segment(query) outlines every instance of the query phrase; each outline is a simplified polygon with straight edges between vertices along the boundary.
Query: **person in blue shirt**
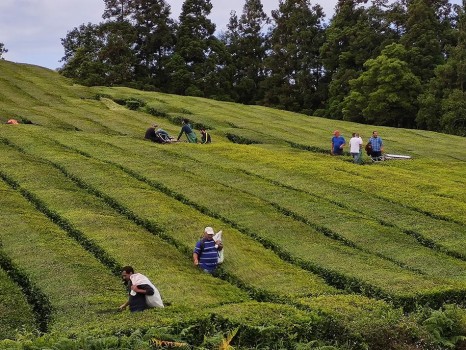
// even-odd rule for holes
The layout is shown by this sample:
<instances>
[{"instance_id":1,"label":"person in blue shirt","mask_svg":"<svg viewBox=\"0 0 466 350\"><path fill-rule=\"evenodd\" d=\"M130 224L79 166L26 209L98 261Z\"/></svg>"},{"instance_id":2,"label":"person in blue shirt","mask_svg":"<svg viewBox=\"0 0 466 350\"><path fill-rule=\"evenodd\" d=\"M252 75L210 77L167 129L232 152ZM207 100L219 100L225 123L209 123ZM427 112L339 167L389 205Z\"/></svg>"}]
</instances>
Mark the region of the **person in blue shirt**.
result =
<instances>
[{"instance_id":1,"label":"person in blue shirt","mask_svg":"<svg viewBox=\"0 0 466 350\"><path fill-rule=\"evenodd\" d=\"M332 137L331 154L334 155L342 155L343 153L343 148L346 144L346 142L343 136L341 136L339 131L337 130L335 130L333 134L334 136Z\"/></svg>"},{"instance_id":2,"label":"person in blue shirt","mask_svg":"<svg viewBox=\"0 0 466 350\"><path fill-rule=\"evenodd\" d=\"M193 252L193 261L194 265L199 267L205 272L211 274L214 272L218 265L218 251L221 251L223 248L221 241L214 241L213 237L214 235L214 231L212 227L206 227L204 231L203 237L197 242Z\"/></svg>"},{"instance_id":3,"label":"person in blue shirt","mask_svg":"<svg viewBox=\"0 0 466 350\"><path fill-rule=\"evenodd\" d=\"M382 139L378 136L378 132L377 131L373 131L372 137L368 140L371 145L371 157L377 159L381 157L382 156L383 148L383 143Z\"/></svg>"}]
</instances>

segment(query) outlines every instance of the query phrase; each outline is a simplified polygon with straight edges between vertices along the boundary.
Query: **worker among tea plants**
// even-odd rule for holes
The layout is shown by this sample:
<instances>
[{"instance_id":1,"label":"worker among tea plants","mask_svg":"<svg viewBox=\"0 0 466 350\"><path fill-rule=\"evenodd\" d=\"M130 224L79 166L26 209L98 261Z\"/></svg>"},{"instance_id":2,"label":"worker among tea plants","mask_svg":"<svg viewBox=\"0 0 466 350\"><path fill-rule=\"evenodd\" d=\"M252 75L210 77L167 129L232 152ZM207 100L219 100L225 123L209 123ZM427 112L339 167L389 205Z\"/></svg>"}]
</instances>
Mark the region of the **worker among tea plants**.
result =
<instances>
[{"instance_id":1,"label":"worker among tea plants","mask_svg":"<svg viewBox=\"0 0 466 350\"><path fill-rule=\"evenodd\" d=\"M211 274L215 271L218 265L219 261L219 251L223 250L223 245L220 240L214 241L214 231L212 227L205 227L203 237L197 242L193 252L193 261L194 265L198 267L205 272Z\"/></svg>"},{"instance_id":2,"label":"worker among tea plants","mask_svg":"<svg viewBox=\"0 0 466 350\"><path fill-rule=\"evenodd\" d=\"M207 132L205 128L201 128L200 130L201 134L201 144L204 144L211 143L211 137L209 133Z\"/></svg>"},{"instance_id":3,"label":"worker among tea plants","mask_svg":"<svg viewBox=\"0 0 466 350\"><path fill-rule=\"evenodd\" d=\"M173 142L173 140L166 131L160 128L159 129L157 124L152 124L146 131L145 135L145 139L158 143L168 143Z\"/></svg>"},{"instance_id":4,"label":"worker among tea plants","mask_svg":"<svg viewBox=\"0 0 466 350\"><path fill-rule=\"evenodd\" d=\"M182 122L182 127L179 135L178 136L177 141L179 141L184 132L186 135L187 139L189 143L197 143L197 137L193 130L191 125L188 119L183 119Z\"/></svg>"},{"instance_id":5,"label":"worker among tea plants","mask_svg":"<svg viewBox=\"0 0 466 350\"><path fill-rule=\"evenodd\" d=\"M374 130L372 136L369 140L368 144L372 145L371 146L371 152L370 156L374 159L376 160L382 157L383 147L383 143L382 139L378 136L378 132Z\"/></svg>"},{"instance_id":6,"label":"worker among tea plants","mask_svg":"<svg viewBox=\"0 0 466 350\"><path fill-rule=\"evenodd\" d=\"M123 311L128 305L131 312L136 312L143 311L149 308L154 307L164 308L164 306L159 292L157 289L147 277L139 273L135 273L133 267L129 266L126 266L122 268L121 274L122 278L126 285L128 293L128 300L118 308Z\"/></svg>"},{"instance_id":7,"label":"worker among tea plants","mask_svg":"<svg viewBox=\"0 0 466 350\"><path fill-rule=\"evenodd\" d=\"M362 147L363 141L361 137L360 137L358 133L353 133L351 138L349 142L350 149L350 153L353 158L354 163L359 163L361 158L362 152Z\"/></svg>"},{"instance_id":8,"label":"worker among tea plants","mask_svg":"<svg viewBox=\"0 0 466 350\"><path fill-rule=\"evenodd\" d=\"M334 136L332 137L331 144L331 154L334 155L342 155L343 153L343 149L346 144L346 142L343 136L341 136L340 132L336 129L333 133Z\"/></svg>"}]
</instances>

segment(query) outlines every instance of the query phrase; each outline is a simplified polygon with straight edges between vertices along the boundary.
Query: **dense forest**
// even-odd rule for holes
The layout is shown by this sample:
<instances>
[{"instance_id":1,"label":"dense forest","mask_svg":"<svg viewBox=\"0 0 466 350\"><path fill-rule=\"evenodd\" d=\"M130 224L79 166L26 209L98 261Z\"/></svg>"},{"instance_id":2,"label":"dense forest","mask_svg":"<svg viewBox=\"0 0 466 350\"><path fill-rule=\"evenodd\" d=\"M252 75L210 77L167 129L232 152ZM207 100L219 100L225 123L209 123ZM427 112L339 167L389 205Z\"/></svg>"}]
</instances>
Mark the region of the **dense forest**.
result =
<instances>
[{"instance_id":1,"label":"dense forest","mask_svg":"<svg viewBox=\"0 0 466 350\"><path fill-rule=\"evenodd\" d=\"M466 0L459 6L444 0L375 0L371 3L361 0L338 0L333 18L327 19L321 6L306 0L281 0L270 17L264 12L261 0L245 0L242 14L232 12L226 29L218 34L216 26L209 18L212 8L211 0L185 0L178 20L171 18L171 7L163 0L105 0L105 9L100 24L83 24L69 31L62 41L64 55L60 72L84 85L127 86L140 89L250 104L257 104L311 115L378 125L432 130L466 136Z\"/></svg>"}]
</instances>

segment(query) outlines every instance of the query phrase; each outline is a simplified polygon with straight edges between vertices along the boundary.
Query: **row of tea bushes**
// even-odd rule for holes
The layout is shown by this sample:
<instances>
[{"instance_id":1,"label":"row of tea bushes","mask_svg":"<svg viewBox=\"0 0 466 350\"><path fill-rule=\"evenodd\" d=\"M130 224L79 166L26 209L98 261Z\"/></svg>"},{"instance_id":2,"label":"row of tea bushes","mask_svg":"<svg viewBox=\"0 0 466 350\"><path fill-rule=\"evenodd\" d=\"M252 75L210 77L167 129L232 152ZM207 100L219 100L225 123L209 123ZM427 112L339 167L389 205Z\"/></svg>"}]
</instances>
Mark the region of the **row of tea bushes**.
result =
<instances>
[{"instance_id":1,"label":"row of tea bushes","mask_svg":"<svg viewBox=\"0 0 466 350\"><path fill-rule=\"evenodd\" d=\"M11 188L12 179L8 179L7 183L1 182L2 194L0 200L3 213L0 234L0 239L2 243L2 251L10 260L12 265L22 274L19 283L27 283L30 288L23 288L25 296L34 308L37 325L40 330L63 329L70 328L75 322L91 323L100 321L97 310L110 308L118 303L124 292L120 282L90 254L40 212L36 210L37 203L31 203L24 196L25 192L21 187ZM1 177L5 180L5 175L2 169ZM22 307L20 302L17 307Z\"/></svg>"},{"instance_id":2,"label":"row of tea bushes","mask_svg":"<svg viewBox=\"0 0 466 350\"><path fill-rule=\"evenodd\" d=\"M428 278L400 267L388 260L362 252L327 238L306 225L283 215L270 205L261 204L257 199L245 195L237 190L228 194L229 189L223 185L218 187L212 181L203 183L202 172L190 175L192 164L187 165L185 170L173 171L161 155L159 162L147 163L146 156L126 152L127 156L115 152L113 148L101 143L97 157L110 164L122 164L156 183L162 181L178 194L183 194L194 203L199 202L213 213L220 213L218 217L228 218L230 223L236 223L236 227L247 228L249 233L270 243L278 248L287 247L287 253L305 263L318 260L326 269L320 271L327 279L340 286L370 290L367 285L378 286L370 293L379 293L383 298L391 294L394 298L398 294L401 302L414 290L431 295L431 289L436 296L445 293L445 298L461 298L461 290L455 281L445 285L442 274ZM79 137L79 144L79 150L93 154L93 139ZM391 269L398 277L382 281L378 278L381 274L376 271L377 267L383 268L385 274ZM351 263L345 263L346 253L341 258L331 259L332 254L336 257L340 249L351 253ZM118 140L120 146L129 149L130 140ZM151 198L155 198L157 188L148 188L144 192L150 192ZM370 264L367 268L357 266L357 255L361 256L359 264ZM292 242L302 243L307 241L313 237L312 243L293 246ZM70 137L66 142L74 147L78 146ZM425 253L435 257L435 253L425 249ZM403 280L406 284L406 290L403 291ZM261 211L254 211L255 207L260 207ZM332 271L341 271L345 274L338 274ZM307 232L298 238L298 233ZM274 222L273 229L267 227ZM153 153L157 151L152 148L148 149ZM438 296L432 300L438 303ZM389 285L391 281L396 281L396 284ZM167 202L163 198L156 201ZM152 213L145 216L154 217ZM292 254L289 249L294 249Z\"/></svg>"}]
</instances>

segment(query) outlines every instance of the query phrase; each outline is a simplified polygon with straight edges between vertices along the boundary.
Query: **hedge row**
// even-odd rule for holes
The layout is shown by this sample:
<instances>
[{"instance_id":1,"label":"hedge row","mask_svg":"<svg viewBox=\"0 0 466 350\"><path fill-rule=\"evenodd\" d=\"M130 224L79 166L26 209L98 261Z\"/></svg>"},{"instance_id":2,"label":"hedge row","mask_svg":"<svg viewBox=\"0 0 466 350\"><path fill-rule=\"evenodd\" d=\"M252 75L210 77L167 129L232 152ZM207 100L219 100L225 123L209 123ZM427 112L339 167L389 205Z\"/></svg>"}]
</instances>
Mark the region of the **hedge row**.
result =
<instances>
[{"instance_id":1,"label":"hedge row","mask_svg":"<svg viewBox=\"0 0 466 350\"><path fill-rule=\"evenodd\" d=\"M406 208L399 204L387 201L371 193L367 193L347 186L340 185L333 179L304 173L310 168L319 169L321 161L318 157L312 157L305 161L291 152L278 158L276 152L260 149L253 149L245 148L238 152L227 152L228 147L216 146L208 149L196 148L189 151L189 159L195 159L198 167L209 167L213 169L220 169L214 173L224 173L226 169L237 169L239 174L243 173L258 178L247 180L256 183L254 188L259 189L263 186L274 187L276 192L287 191L301 197L310 197L318 202L319 206L326 207L330 204L343 208L348 214L357 213L386 227L395 227L404 234L414 237L417 241L426 246L460 259L465 260L466 241L464 239L465 228L460 224L437 219ZM186 152L177 148L170 149L179 155L168 158L164 148L161 159L167 159L171 162L186 163ZM264 160L273 165L274 171L270 172L270 165L264 164ZM134 146L127 151L140 152ZM322 174L325 174L325 169L321 168ZM217 153L219 157L212 156Z\"/></svg>"},{"instance_id":2,"label":"hedge row","mask_svg":"<svg viewBox=\"0 0 466 350\"><path fill-rule=\"evenodd\" d=\"M455 290L455 284L450 284L451 288L441 281L437 281L404 271L394 266L388 265L379 259L362 254L355 255L353 251L351 254L351 263L346 263L344 259L347 259L346 253L340 256L338 252L345 248L341 247L335 249L335 244L330 241L324 240L317 234L313 239L312 244L305 244L298 247L290 248L288 243L288 250L294 249L292 254L288 253L294 260L307 268L312 267L314 271L318 272L326 276L327 280L341 287L342 285L353 290L359 291L363 290L371 295L376 295L387 297L390 295L394 297L398 294L398 301L403 302L412 298L404 294L413 292L413 286L418 286L422 291L423 287L426 293L433 289L438 293L446 293L449 288ZM279 247L283 247L287 245L283 242L282 244L276 244L285 237L277 231L266 231L257 236L265 237L265 241L271 242L276 241L272 246ZM393 271L398 283L388 286L381 283L379 276L376 271L377 268L383 268L385 275L389 270ZM248 225L256 225L261 222L271 222L281 218L273 214L274 219L261 219L245 223ZM132 159L125 159L124 164L137 163L140 168L147 168L147 162L144 162ZM293 227L293 225L299 225L299 223L285 219L287 223L279 226L286 227ZM157 173L158 178L163 173L160 166L155 166L153 170L148 172ZM320 259L319 264L328 267L324 268L315 264L319 254L326 259ZM355 264L369 264L372 266L365 268L363 267L357 268ZM406 284L406 288L403 293L403 284L399 282L401 275ZM293 229L292 232L305 232L309 229ZM110 159L115 156L110 153L104 155L105 159ZM296 241L305 242L311 237L297 239ZM142 208L137 210L132 209L133 213L141 210L146 211L150 208ZM250 232L258 232L263 229L257 227ZM185 183L178 183L177 186L185 187ZM243 221L244 215L240 217L234 219ZM103 154L104 149L100 148L98 153ZM144 215L150 217L154 217L154 213ZM309 249L316 249L316 251L309 253ZM82 137L79 144L84 145ZM214 203L218 207L222 205L221 203ZM288 237L296 233L287 233ZM149 195L154 199L155 193ZM316 242L322 242L317 246L316 248ZM346 271L344 274L336 271ZM78 166L74 166L82 169L82 165ZM114 195L122 197L120 193ZM333 255L336 259L329 259ZM146 194L141 194L140 197L148 195ZM383 282L389 284L390 280ZM169 175L173 178L173 172ZM244 222L239 226L245 226ZM91 182L94 180L90 179L87 181ZM163 203L166 200L160 199ZM458 297L461 298L461 291ZM236 205L234 210L238 210ZM264 236L269 234L269 238ZM84 173L87 171L79 170ZM248 210L246 207L241 209ZM360 256L359 260L355 257ZM88 152L90 150L83 148ZM74 160L72 163L77 164ZM263 215L264 211L259 214ZM348 269L351 265L352 269Z\"/></svg>"},{"instance_id":3,"label":"hedge row","mask_svg":"<svg viewBox=\"0 0 466 350\"><path fill-rule=\"evenodd\" d=\"M337 283L341 283L345 278L344 275L343 275L336 273L334 277L326 277L328 281L333 281L332 283L336 283L335 281L339 281ZM355 288L354 283L354 278L349 278L349 281L352 281L345 284L351 286L351 288ZM359 288L355 290L358 290L363 289L367 291L369 288L369 290L371 289L366 286L362 287L357 287ZM313 271L317 272L319 270L319 273L323 273L318 269L315 265L313 267L312 265ZM461 293L460 290L459 290L454 293L454 295L458 295L458 297L461 297ZM270 239L266 239L264 244L268 244L270 243ZM170 175L172 178L174 174L171 171ZM436 295L443 292L438 292L438 291L434 294ZM403 295L403 299L404 301L407 297ZM286 254L282 254L282 256L286 258ZM350 271L349 276L353 275ZM304 263L308 266L309 266L309 263ZM436 296L435 300L437 301L438 298ZM239 225L244 227L244 224ZM420 279L425 280L425 277ZM341 284L337 285L341 287ZM454 288L455 291L458 288ZM368 270L366 269L361 269L364 270ZM369 283L369 285L371 284L373 283ZM272 244L275 245L276 247L276 244ZM146 164L145 161L144 164ZM222 216L225 217L225 215ZM361 284L364 285L364 284L365 283ZM374 292L375 291L371 292L374 293Z\"/></svg>"},{"instance_id":4,"label":"hedge row","mask_svg":"<svg viewBox=\"0 0 466 350\"><path fill-rule=\"evenodd\" d=\"M205 122L214 126L222 127L231 122L241 128L259 132L264 131L264 125L267 125L267 134L281 142L285 140L304 145L312 148L329 150L332 131L338 128L349 141L352 132L359 132L366 142L372 133L374 126L357 124L348 122L331 120L257 106L246 106L237 104L214 101L200 98L143 92L135 90L122 88L108 88L96 87L91 90L109 94L115 98L143 98L146 103L163 106L165 111L169 114L187 107L193 114L193 119L197 120L201 119ZM437 134L418 130L396 129L385 127L376 127L386 144L386 150L390 153L410 154L416 158L427 157L449 162L457 159L466 160L466 154L460 148L455 154L451 154L451 144L461 144L462 138L453 136Z\"/></svg>"},{"instance_id":5,"label":"hedge row","mask_svg":"<svg viewBox=\"0 0 466 350\"><path fill-rule=\"evenodd\" d=\"M31 198L25 196L25 190L16 182L14 186L12 180L5 175L8 163L2 158L2 179L9 184L10 189L5 188L0 199L3 215L1 219L6 220L0 227L0 239L3 244L2 267L11 273L12 277L20 284L29 302L34 309L40 330L65 329L77 322L87 323L100 322L101 318L96 314L97 310L114 307L124 296L124 291L118 278L112 275L91 255L41 213L37 211L38 202L30 203ZM1 153L5 157L8 152L3 149ZM58 198L60 193L54 193Z\"/></svg>"},{"instance_id":6,"label":"hedge row","mask_svg":"<svg viewBox=\"0 0 466 350\"><path fill-rule=\"evenodd\" d=\"M150 185L141 185L140 181L129 178L123 171L119 171L113 166L89 160L84 162L82 158L74 156L64 162L63 157L59 157L61 163L66 163L66 169L61 165L57 166L65 173L76 182L79 177L85 179L81 185L103 200L110 206L129 219L153 234L159 235L189 255L196 240L206 223L212 222L212 218L201 214L179 203L166 195L153 190ZM228 230L229 248L230 253L238 258L235 269L227 271L226 263L223 270L229 276L236 276L247 285L253 285L254 294L269 294L275 290L272 294L280 293L302 295L320 294L326 292L335 292L335 290L326 285L319 279L302 270L284 262L248 237L243 236L235 230ZM157 210L161 210L165 205L169 217L157 215L142 215L131 207L136 206L153 210L149 203L153 203ZM255 272L251 276L250 266L255 266L264 278L258 282ZM172 226L189 224L191 229L177 229ZM191 223L180 221L179 216L185 216ZM133 186L135 190L123 195L122 191L130 190ZM105 185L105 181L111 181L110 189ZM178 219L171 220L173 215L178 215ZM137 201L132 200L128 198L138 198ZM116 180L120 184L115 187ZM40 152L40 147L34 149ZM92 184L98 183L98 188ZM222 226L219 222L216 227ZM111 179L107 176L111 173Z\"/></svg>"},{"instance_id":7,"label":"hedge row","mask_svg":"<svg viewBox=\"0 0 466 350\"><path fill-rule=\"evenodd\" d=\"M46 210L54 213L59 217L61 222L67 222L70 229L81 233L81 237L75 237L79 243L93 242L100 249L102 253L93 250L97 258L101 259L108 268L118 273L121 265L131 264L138 270L150 276L161 290L162 296L168 300L171 304L188 308L194 305L215 305L248 299L246 294L228 284L201 273L192 267L192 262L169 245L114 211L101 198L97 198L81 190L58 170L46 162L33 160L22 153L25 162L20 171L13 163L5 159L3 166L16 180L21 182L24 189L35 196ZM40 177L29 178L26 173L47 174L48 183ZM101 256L110 257L115 264L109 264L103 260ZM16 152L10 149L8 153L11 159ZM124 299L124 293L120 296Z\"/></svg>"},{"instance_id":8,"label":"hedge row","mask_svg":"<svg viewBox=\"0 0 466 350\"><path fill-rule=\"evenodd\" d=\"M37 330L38 326L41 322L35 323L35 317L40 315L38 313L34 314L33 308L28 302L27 297L31 297L39 294L29 293L27 296L22 290L30 291L34 288L30 285L26 286L27 279L24 279L24 275L19 273L17 269L11 264L11 260L0 250L0 339L13 339L18 334L22 332L33 332ZM44 320L43 325L46 326L46 320ZM23 287L17 283L23 283ZM0 193L3 192L0 188ZM45 311L43 314L46 315Z\"/></svg>"},{"instance_id":9,"label":"hedge row","mask_svg":"<svg viewBox=\"0 0 466 350\"><path fill-rule=\"evenodd\" d=\"M203 201L202 205L207 207L213 212L218 212L222 205L221 203L215 203L214 200L221 197L220 192L226 198L228 198L229 206L233 206L236 211L245 210L249 210L244 202L252 202L254 199L237 200L241 196L240 189L245 187L243 183L239 181L241 176L235 172L226 182L232 183L236 181L239 187L231 191L223 185L217 192L211 178L209 184L209 190L204 195L200 195L199 190L208 186L202 186L202 173L206 167L201 164L197 173L190 177L189 172L195 168L195 164L189 164L189 161L183 158L177 161L174 157L170 157L164 149L163 155L159 156L161 160L156 169L151 170L151 165L146 165L142 166L141 162L135 159L134 155L129 156L132 160L128 159L123 162L126 164L134 164L138 167L138 171L142 173L147 173L145 177L152 178L147 174L157 172L157 179L165 181L167 184L172 181L171 188L179 187L181 189L176 192L191 193L197 192L199 195L191 195L188 197L196 198L195 202ZM264 190L264 195L267 196L266 188L253 183L252 187ZM176 179L177 174L182 174L185 180L190 179L182 183ZM180 171L174 172L173 167L178 163L184 163L184 167L180 164ZM436 254L424 249L427 256ZM215 174L217 179L222 178L218 170ZM113 156L110 153L105 155L105 159L109 159ZM173 164L171 168L162 166L169 163ZM266 222L271 220L260 220L259 222ZM196 181L198 186L191 186ZM221 217L227 217L227 216L221 213ZM458 274L462 273L460 268ZM238 205L232 203L238 202ZM261 214L265 213L263 209ZM184 183L189 184L187 187ZM218 169L213 168L214 171ZM151 152L157 152L155 150ZM205 176L210 177L207 174ZM244 227L243 223L241 226Z\"/></svg>"},{"instance_id":10,"label":"hedge row","mask_svg":"<svg viewBox=\"0 0 466 350\"><path fill-rule=\"evenodd\" d=\"M167 159L167 153L164 149L160 156L161 162L169 164L173 167L189 167L189 171L195 176L202 177L211 183L221 183L222 187L210 186L209 192L201 198L208 203L211 197L239 197L241 193L254 196L273 206L279 212L312 227L323 234L343 242L348 246L355 247L391 261L405 268L422 273L439 277L447 276L461 279L466 267L464 262L453 259L445 254L462 260L466 260L463 255L456 251L451 252L413 231L402 230L382 220L368 217L361 211L344 208L339 204L324 200L319 196L313 196L301 191L284 186L277 187L277 181L271 182L239 170L227 168L228 162L224 163L223 168L209 163L209 172L204 171L208 164L198 161L194 161L190 158L183 157L182 152L178 153L179 158L171 157ZM317 206L319 210L308 210ZM418 245L420 240L423 246Z\"/></svg>"},{"instance_id":11,"label":"hedge row","mask_svg":"<svg viewBox=\"0 0 466 350\"><path fill-rule=\"evenodd\" d=\"M320 150L329 149L331 134L332 129L323 130L319 128L318 124L326 124L319 119L281 111L280 112L259 107L249 107L194 98L183 98L175 96L162 95L167 109L189 105L195 116L194 120L201 117L205 120L210 120L215 124L223 124L226 119L242 128L257 132L263 132L263 125L267 125L267 134L280 142L285 141L311 149ZM461 203L461 197L457 197L460 202L454 201L449 198L435 196L436 200L427 193L419 193L419 173L415 171L412 175L405 171L397 171L390 167L379 167L377 171L381 172L381 177L376 181L365 178L362 184L353 182L354 178L344 184L348 186L362 186L367 190L370 186L372 191L380 193L383 199L394 201L426 215L454 222L465 224L461 219L461 210L455 213L457 205ZM429 147L427 154L431 155L434 151L429 143L421 137L413 136L411 131L396 130L401 135L409 134L409 138L396 135L391 137L396 140L396 145L408 139L417 146L421 144ZM403 192L390 191L392 178L399 178L405 187ZM433 188L431 179L439 178L437 172L433 168L431 177L427 171L423 175L427 180L425 188ZM439 149L444 146L445 153L448 153L448 143L443 143L440 139L437 144ZM158 98L159 94L145 94L145 99L149 103L150 99ZM130 90L120 91L113 90L112 93L123 95L130 93ZM443 202L440 207L428 204L437 201ZM132 90L131 92L138 96L139 92ZM461 138L455 138L456 142L461 142ZM306 145L302 140L312 142ZM390 139L386 139L386 143L390 144ZM371 130L372 126L363 128ZM371 132L367 131L366 139ZM256 140L261 143L266 140ZM349 132L345 135L349 138ZM315 144L317 138L319 144ZM412 149L413 145L407 146ZM387 186L388 191L384 191Z\"/></svg>"}]
</instances>

